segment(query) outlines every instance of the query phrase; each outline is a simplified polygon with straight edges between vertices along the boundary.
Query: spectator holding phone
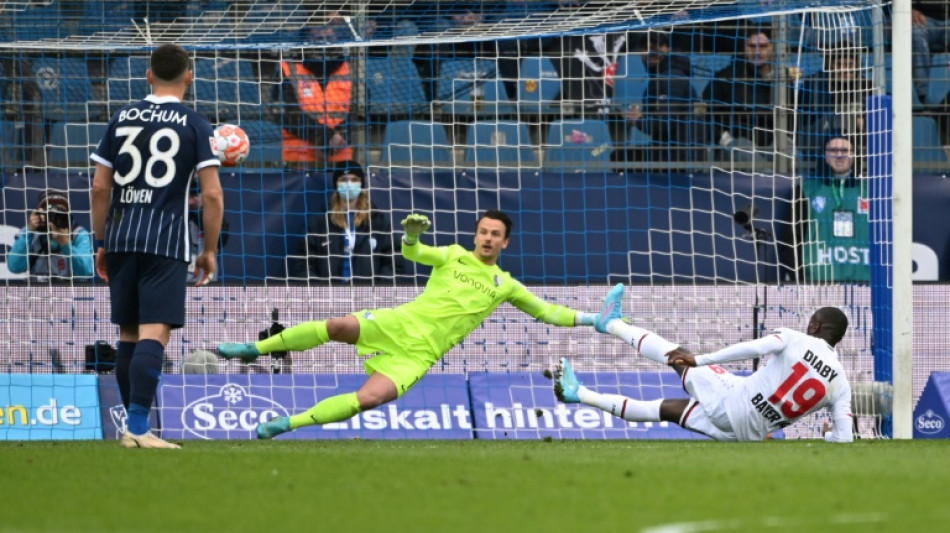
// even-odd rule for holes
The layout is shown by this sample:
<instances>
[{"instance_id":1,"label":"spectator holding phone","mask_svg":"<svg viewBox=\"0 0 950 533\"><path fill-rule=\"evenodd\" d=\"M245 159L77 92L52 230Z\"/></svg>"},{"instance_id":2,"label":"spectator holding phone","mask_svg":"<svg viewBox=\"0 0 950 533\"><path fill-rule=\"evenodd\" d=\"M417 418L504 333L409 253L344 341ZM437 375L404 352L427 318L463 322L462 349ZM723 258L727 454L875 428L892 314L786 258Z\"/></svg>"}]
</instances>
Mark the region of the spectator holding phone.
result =
<instances>
[{"instance_id":1,"label":"spectator holding phone","mask_svg":"<svg viewBox=\"0 0 950 533\"><path fill-rule=\"evenodd\" d=\"M28 218L27 225L19 231L7 258L7 266L12 273L23 273L28 271L32 276L68 279L93 277L93 261L91 241L88 231L80 225L72 222L68 197L65 192L51 189L42 193L36 206Z\"/></svg>"}]
</instances>

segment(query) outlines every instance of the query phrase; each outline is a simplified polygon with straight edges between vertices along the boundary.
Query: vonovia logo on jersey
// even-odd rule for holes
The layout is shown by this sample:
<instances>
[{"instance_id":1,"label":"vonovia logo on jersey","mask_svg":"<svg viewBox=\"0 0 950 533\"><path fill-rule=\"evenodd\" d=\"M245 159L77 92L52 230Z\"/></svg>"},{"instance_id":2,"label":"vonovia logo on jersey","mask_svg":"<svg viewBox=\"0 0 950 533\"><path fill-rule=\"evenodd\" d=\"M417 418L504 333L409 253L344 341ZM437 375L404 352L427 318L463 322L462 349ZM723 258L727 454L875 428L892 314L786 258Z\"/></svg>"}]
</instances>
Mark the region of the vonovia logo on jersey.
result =
<instances>
[{"instance_id":1,"label":"vonovia logo on jersey","mask_svg":"<svg viewBox=\"0 0 950 533\"><path fill-rule=\"evenodd\" d=\"M226 383L217 393L196 400L185 406L182 412L181 419L184 430L202 439L221 438L232 438L239 435L244 436L254 430L259 423L280 416L288 416L289 412L280 404L267 397L251 394L242 386L232 383Z\"/></svg>"},{"instance_id":2,"label":"vonovia logo on jersey","mask_svg":"<svg viewBox=\"0 0 950 533\"><path fill-rule=\"evenodd\" d=\"M926 434L933 434L938 433L945 428L945 422L943 418L931 410L928 410L915 420L916 429L920 432Z\"/></svg>"}]
</instances>

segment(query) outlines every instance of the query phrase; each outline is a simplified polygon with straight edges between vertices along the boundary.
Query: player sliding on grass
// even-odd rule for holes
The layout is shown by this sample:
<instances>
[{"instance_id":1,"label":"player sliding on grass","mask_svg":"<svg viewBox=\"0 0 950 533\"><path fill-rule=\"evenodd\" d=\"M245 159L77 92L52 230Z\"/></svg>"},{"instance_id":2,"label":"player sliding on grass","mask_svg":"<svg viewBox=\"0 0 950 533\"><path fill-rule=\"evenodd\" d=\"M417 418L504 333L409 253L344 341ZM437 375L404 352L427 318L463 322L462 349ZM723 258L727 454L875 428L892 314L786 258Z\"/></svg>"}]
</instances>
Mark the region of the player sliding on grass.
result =
<instances>
[{"instance_id":1,"label":"player sliding on grass","mask_svg":"<svg viewBox=\"0 0 950 533\"><path fill-rule=\"evenodd\" d=\"M356 392L325 398L305 412L288 417L278 417L262 423L256 428L257 438L266 439L299 427L343 421L365 410L371 409L401 397L447 352L477 327L497 306L506 301L528 314L546 323L559 326L594 325L596 315L544 302L496 265L502 251L508 246L513 221L504 213L489 209L477 220L474 252L459 246L431 247L418 242L418 237L430 227L429 219L423 215L411 214L401 222L406 232L402 242L402 253L407 259L433 267L426 289L412 301L395 308L364 310L342 317L299 324L265 340L246 344L224 343L219 346L219 353L226 358L240 357L246 360L274 351L303 350L321 345L331 340L357 345L359 355L377 354L363 363L369 377Z\"/></svg>"},{"instance_id":2,"label":"player sliding on grass","mask_svg":"<svg viewBox=\"0 0 950 533\"><path fill-rule=\"evenodd\" d=\"M811 316L806 333L782 328L763 338L733 345L710 354L694 356L679 346L649 331L629 324L620 318L624 286L618 283L609 293L595 324L597 331L615 335L638 349L642 355L658 363L672 366L680 376L689 398L640 401L619 395L601 394L586 388L577 379L567 359L563 357L555 373L555 396L564 403L582 403L611 413L625 420L638 422L657 421L674 422L686 429L723 441L762 441L770 434L821 408L831 408L834 425L824 428L824 440L831 442L849 442L853 441L850 387L834 346L843 338L849 322L841 309L831 307L820 308ZM773 353L769 364L748 377L735 376L715 364L760 357Z\"/></svg>"}]
</instances>

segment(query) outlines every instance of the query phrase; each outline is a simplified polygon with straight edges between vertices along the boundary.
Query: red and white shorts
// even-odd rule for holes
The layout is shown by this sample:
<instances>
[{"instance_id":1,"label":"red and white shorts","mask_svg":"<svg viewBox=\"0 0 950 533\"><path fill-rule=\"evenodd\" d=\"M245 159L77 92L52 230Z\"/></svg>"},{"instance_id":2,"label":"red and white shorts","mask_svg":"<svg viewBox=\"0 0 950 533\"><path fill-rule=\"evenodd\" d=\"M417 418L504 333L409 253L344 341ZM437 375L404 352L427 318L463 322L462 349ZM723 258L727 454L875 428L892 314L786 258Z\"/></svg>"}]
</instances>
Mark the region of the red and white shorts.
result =
<instances>
[{"instance_id":1,"label":"red and white shorts","mask_svg":"<svg viewBox=\"0 0 950 533\"><path fill-rule=\"evenodd\" d=\"M690 400L679 424L686 429L700 433L719 441L738 441L726 413L724 400L731 390L737 387L746 378L734 375L717 365L708 365L699 367L687 368L682 375L683 387L690 396Z\"/></svg>"}]
</instances>

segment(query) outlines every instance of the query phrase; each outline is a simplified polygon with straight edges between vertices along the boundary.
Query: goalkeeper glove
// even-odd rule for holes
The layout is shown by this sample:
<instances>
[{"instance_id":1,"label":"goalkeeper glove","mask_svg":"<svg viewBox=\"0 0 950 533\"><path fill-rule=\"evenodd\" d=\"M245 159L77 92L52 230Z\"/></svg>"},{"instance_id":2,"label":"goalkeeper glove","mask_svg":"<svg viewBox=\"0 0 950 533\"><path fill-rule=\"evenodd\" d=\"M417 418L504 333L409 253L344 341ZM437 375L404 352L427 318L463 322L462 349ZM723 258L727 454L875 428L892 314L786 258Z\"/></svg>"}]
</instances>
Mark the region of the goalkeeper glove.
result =
<instances>
[{"instance_id":1,"label":"goalkeeper glove","mask_svg":"<svg viewBox=\"0 0 950 533\"><path fill-rule=\"evenodd\" d=\"M430 221L425 215L412 213L400 222L405 231L405 235L403 239L406 244L412 245L416 243L420 234L424 233L430 227Z\"/></svg>"}]
</instances>

